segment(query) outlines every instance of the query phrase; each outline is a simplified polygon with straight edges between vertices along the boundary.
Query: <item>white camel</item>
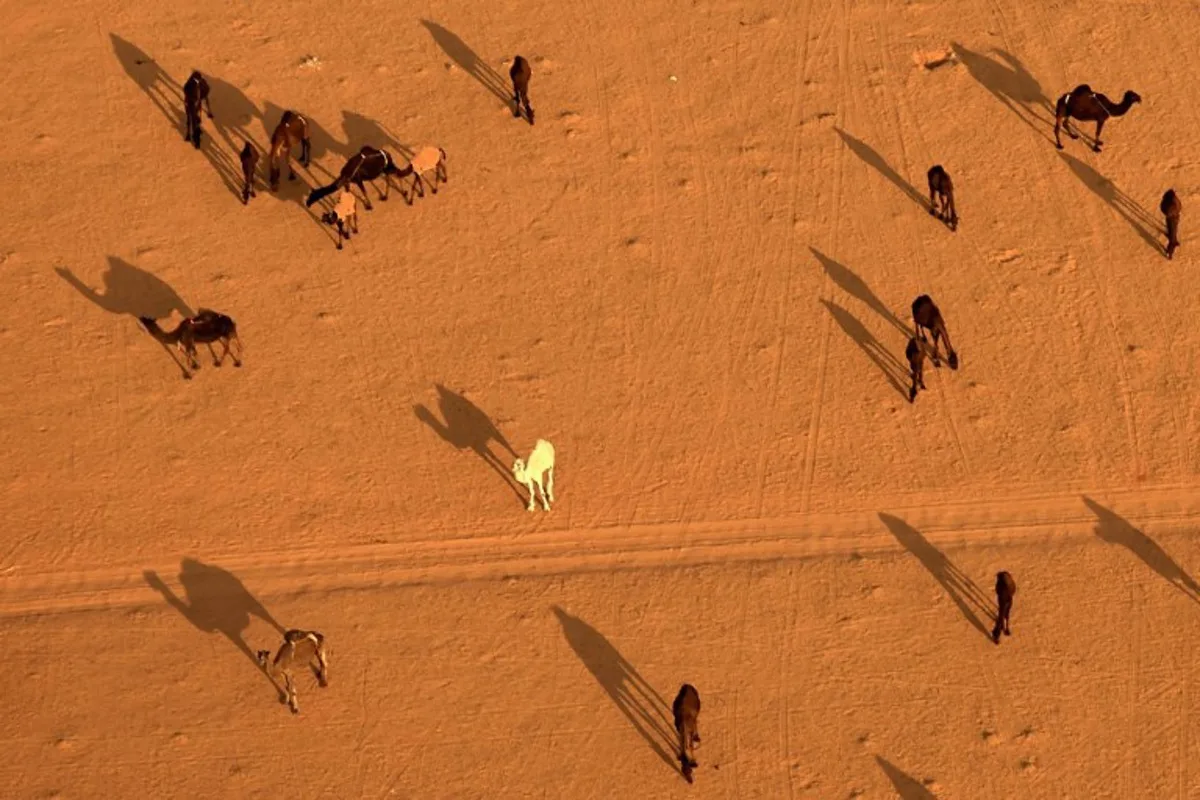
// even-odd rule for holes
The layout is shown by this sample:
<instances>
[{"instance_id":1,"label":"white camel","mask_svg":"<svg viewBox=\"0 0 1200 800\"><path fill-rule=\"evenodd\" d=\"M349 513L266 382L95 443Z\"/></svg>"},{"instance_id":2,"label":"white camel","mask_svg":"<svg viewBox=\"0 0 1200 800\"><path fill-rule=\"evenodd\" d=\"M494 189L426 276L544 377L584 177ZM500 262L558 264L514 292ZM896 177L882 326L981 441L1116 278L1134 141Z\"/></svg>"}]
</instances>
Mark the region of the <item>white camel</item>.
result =
<instances>
[{"instance_id":1,"label":"white camel","mask_svg":"<svg viewBox=\"0 0 1200 800\"><path fill-rule=\"evenodd\" d=\"M554 498L553 487L553 474L555 463L555 451L552 443L539 438L531 452L527 463L519 458L515 460L512 468L515 479L529 490L530 496L527 510L535 511L535 484L541 491L544 510L549 511ZM543 486L543 473L546 479Z\"/></svg>"},{"instance_id":2,"label":"white camel","mask_svg":"<svg viewBox=\"0 0 1200 800\"><path fill-rule=\"evenodd\" d=\"M414 176L413 184L407 199L411 206L414 194L424 198L424 185L428 183L433 194L437 194L437 186L439 181L448 183L448 175L446 167L446 154L443 148L433 146L426 146L413 156L408 166L399 172L400 180L410 174ZM434 174L432 180L426 176L431 172Z\"/></svg>"},{"instance_id":3,"label":"white camel","mask_svg":"<svg viewBox=\"0 0 1200 800\"><path fill-rule=\"evenodd\" d=\"M282 673L285 681L284 698L293 714L299 712L298 699L292 674L293 664L310 664L315 655L318 662L318 679L321 687L328 686L328 649L322 633L292 629L285 632L284 641L272 662L268 662L270 650L260 650L257 654L259 663L270 678L274 680L276 674Z\"/></svg>"}]
</instances>

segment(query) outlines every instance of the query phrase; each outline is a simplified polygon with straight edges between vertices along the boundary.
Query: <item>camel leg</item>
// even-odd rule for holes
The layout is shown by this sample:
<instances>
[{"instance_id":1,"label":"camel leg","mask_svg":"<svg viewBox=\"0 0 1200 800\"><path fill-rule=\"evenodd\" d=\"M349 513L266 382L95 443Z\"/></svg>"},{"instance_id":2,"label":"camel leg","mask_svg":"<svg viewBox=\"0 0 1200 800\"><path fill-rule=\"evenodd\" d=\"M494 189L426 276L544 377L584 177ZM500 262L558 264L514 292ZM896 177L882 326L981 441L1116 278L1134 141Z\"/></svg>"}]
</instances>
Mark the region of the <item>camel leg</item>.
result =
<instances>
[{"instance_id":1,"label":"camel leg","mask_svg":"<svg viewBox=\"0 0 1200 800\"><path fill-rule=\"evenodd\" d=\"M363 196L364 200L364 207L369 211L373 210L367 191L362 181L359 180L355 182Z\"/></svg>"},{"instance_id":2,"label":"camel leg","mask_svg":"<svg viewBox=\"0 0 1200 800\"><path fill-rule=\"evenodd\" d=\"M337 234L335 245L337 250L342 250L343 248L342 239L344 238L343 223L341 219L336 220Z\"/></svg>"},{"instance_id":3,"label":"camel leg","mask_svg":"<svg viewBox=\"0 0 1200 800\"><path fill-rule=\"evenodd\" d=\"M241 367L242 363L238 354L244 355L242 344L239 337L235 332L231 338L232 341L227 340L227 346L229 349L229 353L235 367ZM233 341L237 343L237 353L236 355L231 345Z\"/></svg>"},{"instance_id":4,"label":"camel leg","mask_svg":"<svg viewBox=\"0 0 1200 800\"><path fill-rule=\"evenodd\" d=\"M214 117L211 107L211 103L210 99L207 95L204 99L205 108L209 119L213 119Z\"/></svg>"},{"instance_id":5,"label":"camel leg","mask_svg":"<svg viewBox=\"0 0 1200 800\"><path fill-rule=\"evenodd\" d=\"M301 157L302 165L306 168L310 167L311 149L311 142L309 138L304 138L301 143L302 149L302 153Z\"/></svg>"},{"instance_id":6,"label":"camel leg","mask_svg":"<svg viewBox=\"0 0 1200 800\"><path fill-rule=\"evenodd\" d=\"M550 511L550 504L547 498L547 494L545 486L543 482L539 479L538 486L541 492L543 509L546 511Z\"/></svg>"},{"instance_id":7,"label":"camel leg","mask_svg":"<svg viewBox=\"0 0 1200 800\"><path fill-rule=\"evenodd\" d=\"M553 483L553 467L550 467L547 471L546 478L547 482L546 486L548 491L550 501L554 502Z\"/></svg>"},{"instance_id":8,"label":"camel leg","mask_svg":"<svg viewBox=\"0 0 1200 800\"><path fill-rule=\"evenodd\" d=\"M290 709L293 714L299 713L298 698L290 668L283 671L287 696L287 701Z\"/></svg>"},{"instance_id":9,"label":"camel leg","mask_svg":"<svg viewBox=\"0 0 1200 800\"><path fill-rule=\"evenodd\" d=\"M217 357L216 353L212 346L212 342L206 342L206 346L209 350L212 358L214 367L218 367L221 366L221 361Z\"/></svg>"},{"instance_id":10,"label":"camel leg","mask_svg":"<svg viewBox=\"0 0 1200 800\"><path fill-rule=\"evenodd\" d=\"M441 161L439 161L435 175L440 175L441 182L448 182L448 172L445 163Z\"/></svg>"},{"instance_id":11,"label":"camel leg","mask_svg":"<svg viewBox=\"0 0 1200 800\"><path fill-rule=\"evenodd\" d=\"M386 172L384 174L384 189L381 195L380 200L386 201L389 195L391 186L391 180L390 173Z\"/></svg>"},{"instance_id":12,"label":"camel leg","mask_svg":"<svg viewBox=\"0 0 1200 800\"><path fill-rule=\"evenodd\" d=\"M512 109L514 118L520 118L520 92L514 84L513 107Z\"/></svg>"},{"instance_id":13,"label":"camel leg","mask_svg":"<svg viewBox=\"0 0 1200 800\"><path fill-rule=\"evenodd\" d=\"M323 688L328 687L328 654L324 642L318 648L316 654L319 666L318 677L319 685Z\"/></svg>"},{"instance_id":14,"label":"camel leg","mask_svg":"<svg viewBox=\"0 0 1200 800\"><path fill-rule=\"evenodd\" d=\"M414 172L414 176L413 191L417 193L417 195L423 198L425 196L424 189L424 182L420 173Z\"/></svg>"},{"instance_id":15,"label":"camel leg","mask_svg":"<svg viewBox=\"0 0 1200 800\"><path fill-rule=\"evenodd\" d=\"M1097 121L1097 126L1095 136L1095 140L1093 146L1093 150L1098 153L1101 152L1101 147L1102 143L1101 138L1101 133L1106 120L1105 118L1102 118Z\"/></svg>"},{"instance_id":16,"label":"camel leg","mask_svg":"<svg viewBox=\"0 0 1200 800\"><path fill-rule=\"evenodd\" d=\"M524 484L530 493L529 501L527 507L527 511L534 512L536 507L535 502L536 494L533 480L531 479Z\"/></svg>"},{"instance_id":17,"label":"camel leg","mask_svg":"<svg viewBox=\"0 0 1200 800\"><path fill-rule=\"evenodd\" d=\"M357 235L359 232L357 225L357 214L355 213L349 216L349 222L352 232Z\"/></svg>"}]
</instances>

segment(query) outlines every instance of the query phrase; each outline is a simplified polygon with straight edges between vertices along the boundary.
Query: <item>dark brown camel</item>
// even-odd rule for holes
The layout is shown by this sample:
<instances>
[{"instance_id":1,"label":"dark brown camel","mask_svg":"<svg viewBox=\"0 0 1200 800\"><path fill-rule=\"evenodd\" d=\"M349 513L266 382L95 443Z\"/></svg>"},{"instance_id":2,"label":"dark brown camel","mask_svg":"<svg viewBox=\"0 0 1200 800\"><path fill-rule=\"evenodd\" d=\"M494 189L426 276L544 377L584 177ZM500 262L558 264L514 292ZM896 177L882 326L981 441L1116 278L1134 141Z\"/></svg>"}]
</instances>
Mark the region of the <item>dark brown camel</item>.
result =
<instances>
[{"instance_id":1,"label":"dark brown camel","mask_svg":"<svg viewBox=\"0 0 1200 800\"><path fill-rule=\"evenodd\" d=\"M958 358L950 340L946 326L939 309L928 295L921 295L913 301L912 312L916 333L922 340L926 340L925 329L932 333L932 351L930 355L935 367L940 367L940 361L938 347L939 339L944 339L946 347L948 364L953 371L958 369Z\"/></svg>"},{"instance_id":2,"label":"dark brown camel","mask_svg":"<svg viewBox=\"0 0 1200 800\"><path fill-rule=\"evenodd\" d=\"M1010 622L1010 617L1013 600L1017 587L1013 578L1008 571L997 572L995 589L997 595L998 615L991 636L994 643L999 644L1001 632L1005 635L1011 635Z\"/></svg>"},{"instance_id":3,"label":"dark brown camel","mask_svg":"<svg viewBox=\"0 0 1200 800\"><path fill-rule=\"evenodd\" d=\"M912 383L908 397L910 403L914 402L919 389L923 390L927 389L923 380L923 368L927 353L927 345L923 338L912 337L907 344L905 354L909 364Z\"/></svg>"},{"instance_id":4,"label":"dark brown camel","mask_svg":"<svg viewBox=\"0 0 1200 800\"><path fill-rule=\"evenodd\" d=\"M1115 105L1107 96L1093 91L1089 85L1083 83L1058 99L1055 108L1055 125L1054 130L1055 142L1057 149L1063 149L1060 136L1060 129L1064 128L1072 139L1080 138L1072 129L1070 122L1072 118L1081 121L1095 121L1097 124L1094 143L1092 149L1097 153L1101 152L1101 133L1104 125L1109 117L1120 117L1126 114L1134 104L1140 102L1142 98L1134 90L1126 91L1120 103Z\"/></svg>"},{"instance_id":5,"label":"dark brown camel","mask_svg":"<svg viewBox=\"0 0 1200 800\"><path fill-rule=\"evenodd\" d=\"M532 72L530 64L524 57L516 55L509 72L513 87L513 116L519 119L522 104L530 125L534 125L534 112L530 105L528 94L528 87Z\"/></svg>"},{"instance_id":6,"label":"dark brown camel","mask_svg":"<svg viewBox=\"0 0 1200 800\"><path fill-rule=\"evenodd\" d=\"M352 184L357 185L364 198L364 206L369 211L373 209L363 181L372 182L381 176L385 177L385 190L380 193L380 200L387 201L392 176L400 176L400 170L396 165L394 159L384 150L364 145L358 153L348 159L336 180L330 184L312 191L306 201L306 206L311 206L325 197L340 189L348 188Z\"/></svg>"},{"instance_id":7,"label":"dark brown camel","mask_svg":"<svg viewBox=\"0 0 1200 800\"><path fill-rule=\"evenodd\" d=\"M259 158L259 153L253 144L247 140L240 154L240 159L244 184L242 195L242 201L244 205L248 204L249 198L257 196L254 190L254 175Z\"/></svg>"},{"instance_id":8,"label":"dark brown camel","mask_svg":"<svg viewBox=\"0 0 1200 800\"><path fill-rule=\"evenodd\" d=\"M291 148L298 143L301 147L300 164L306 168L309 166L311 145L307 120L301 115L289 110L285 110L271 138L269 157L270 169L269 175L271 191L278 191L281 171L281 167L285 164L289 167L289 180L295 180L296 176L290 160Z\"/></svg>"},{"instance_id":9,"label":"dark brown camel","mask_svg":"<svg viewBox=\"0 0 1200 800\"><path fill-rule=\"evenodd\" d=\"M208 83L199 71L193 71L183 86L186 125L185 140L191 141L196 149L200 148L201 125L200 116L202 103L209 119L213 118L209 96L210 88Z\"/></svg>"},{"instance_id":10,"label":"dark brown camel","mask_svg":"<svg viewBox=\"0 0 1200 800\"><path fill-rule=\"evenodd\" d=\"M207 345L214 360L214 366L221 366L226 355L231 355L235 367L241 367L241 361L231 348L231 341L237 343L239 352L243 348L238 336L234 320L228 316L202 307L195 316L186 318L171 332L163 331L154 319L147 317L139 317L141 322L156 340L166 345L175 344L194 370L200 368L196 353L196 343L202 343ZM219 359L212 348L212 343L218 341L223 342L224 349ZM184 376L191 378L185 369Z\"/></svg>"},{"instance_id":11,"label":"dark brown camel","mask_svg":"<svg viewBox=\"0 0 1200 800\"><path fill-rule=\"evenodd\" d=\"M927 174L930 197L930 214L936 216L948 226L951 231L955 231L958 223L953 194L953 185L949 175L940 164L931 167ZM940 197L941 207L940 214L937 201Z\"/></svg>"},{"instance_id":12,"label":"dark brown camel","mask_svg":"<svg viewBox=\"0 0 1200 800\"><path fill-rule=\"evenodd\" d=\"M685 683L681 687L673 703L674 724L679 736L679 757L682 773L689 784L693 782L692 770L699 765L694 758L694 749L700 742L697 726L697 718L700 711L700 699L697 690L690 684Z\"/></svg>"},{"instance_id":13,"label":"dark brown camel","mask_svg":"<svg viewBox=\"0 0 1200 800\"><path fill-rule=\"evenodd\" d=\"M1168 259L1172 259L1174 251L1180 246L1178 239L1178 227L1182 206L1181 202L1173 189L1168 189L1164 194L1160 203L1160 211L1164 214L1168 241L1165 250Z\"/></svg>"}]
</instances>

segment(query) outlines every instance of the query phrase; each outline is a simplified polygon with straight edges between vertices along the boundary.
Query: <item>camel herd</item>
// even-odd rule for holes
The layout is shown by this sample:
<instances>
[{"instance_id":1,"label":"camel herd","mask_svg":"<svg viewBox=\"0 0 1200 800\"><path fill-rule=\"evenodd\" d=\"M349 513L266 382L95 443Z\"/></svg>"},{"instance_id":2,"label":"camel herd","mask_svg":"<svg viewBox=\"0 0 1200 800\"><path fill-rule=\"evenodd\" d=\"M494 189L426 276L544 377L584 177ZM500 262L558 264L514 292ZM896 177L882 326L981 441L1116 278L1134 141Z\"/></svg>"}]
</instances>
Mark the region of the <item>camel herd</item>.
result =
<instances>
[{"instance_id":1,"label":"camel herd","mask_svg":"<svg viewBox=\"0 0 1200 800\"><path fill-rule=\"evenodd\" d=\"M445 149L433 146L423 148L402 168L385 149L366 144L347 160L334 182L312 189L305 202L308 208L338 191L336 202L319 219L337 230L337 249L343 249L342 241L358 233L357 200L351 189L357 186L366 210L373 209L365 185L383 177L382 201L387 199L393 179L405 194L401 180L411 175L414 180L405 198L411 205L415 196L423 197L426 184L435 195L439 184L447 181ZM206 344L217 365L229 354L239 367L241 346L232 317L202 308L197 315L184 319L174 331L163 331L153 318L139 318L151 335L165 346L175 345L193 369L197 369L196 343ZM959 360L940 309L927 293L915 298L911 307L914 331L904 351L912 377L907 399L912 403L924 388L924 363L929 358L935 367L941 367L940 344L944 342L945 358L951 370L958 370ZM328 685L328 648L324 636L316 631L288 630L273 662L268 650L257 653L261 666L272 680L281 673L285 683L279 694L295 714L299 707L292 671L296 665L317 661L317 674L321 687ZM1101 152L1101 133L1108 118L1124 116L1142 97L1128 90L1118 104L1083 83L1059 98L1055 106L1054 143L1062 150L1061 131L1078 140L1071 120L1096 122L1093 151ZM310 165L311 149L308 120L300 114L286 109L271 136L267 162L269 191L278 191L285 164L289 180L294 180L293 151L299 147L298 161L304 168ZM553 477L556 451L550 442L539 438L527 459L514 459L512 476L529 491L528 510L534 512L539 492L543 509L549 511L554 500ZM695 766L694 748L701 742L696 725L701 701L694 685L684 683L673 704L674 725L678 734L680 773L691 784ZM185 113L185 140L200 149L202 111L212 120L208 81L195 70L183 86ZM952 178L940 163L928 169L929 211L953 232L958 229ZM995 588L998 611L990 638L999 645L1001 635L1011 635L1010 618L1017 583L1008 571L996 574ZM535 121L528 93L532 72L529 62L518 54L511 67L513 117ZM1166 221L1166 258L1171 259L1180 245L1178 236L1181 202L1173 189L1166 190L1159 207ZM240 154L243 183L241 198L243 205L256 196L254 185L261 154L248 139ZM215 341L225 345L219 359L211 347Z\"/></svg>"}]
</instances>

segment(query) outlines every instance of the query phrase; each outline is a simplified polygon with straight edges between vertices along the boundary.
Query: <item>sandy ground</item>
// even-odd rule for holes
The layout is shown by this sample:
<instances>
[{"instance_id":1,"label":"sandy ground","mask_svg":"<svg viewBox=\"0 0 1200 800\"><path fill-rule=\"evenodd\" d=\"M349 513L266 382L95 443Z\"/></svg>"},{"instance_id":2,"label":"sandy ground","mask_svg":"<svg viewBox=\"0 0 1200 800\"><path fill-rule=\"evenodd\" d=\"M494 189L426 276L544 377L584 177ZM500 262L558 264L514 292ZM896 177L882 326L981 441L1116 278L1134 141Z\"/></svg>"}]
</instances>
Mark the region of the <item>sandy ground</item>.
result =
<instances>
[{"instance_id":1,"label":"sandy ground","mask_svg":"<svg viewBox=\"0 0 1200 800\"><path fill-rule=\"evenodd\" d=\"M1197 110L1187 79L1200 19L1166 5L990 2L549 2L406 4L228 3L64 2L0 5L0 168L10 189L0 232L5 311L0 317L0 698L0 783L10 797L231 797L283 791L302 797L1200 798L1194 694L1200 469L1199 301L1188 218L1198 201ZM446 148L450 181L436 196L376 203L343 253L301 202L364 143L404 156L428 143ZM178 318L203 306L233 315L246 347L244 367L203 365L190 381L134 317ZM313 120L313 168L242 207L236 154L247 137L262 148L285 107ZM331 687L300 678L300 716L290 715L251 658L289 627L321 629L333 647ZM1145 101L1106 127L1104 153L1050 141L1053 99L1084 81L1115 98L1133 87ZM923 292L941 305L963 365L928 371L928 390L909 406L902 363L913 297ZM558 448L555 509L528 515L507 467L543 436ZM670 757L669 701L684 680L703 696L696 784L687 786ZM214 113L199 153L183 141L178 87L194 67L209 75ZM954 175L961 226L953 235L925 213L924 171L937 162ZM513 54L532 60L535 127L513 119L503 97ZM1019 582L1011 640L990 644L993 575L1003 567ZM1165 261L1157 200L1171 186L1184 200L1183 248Z\"/></svg>"}]
</instances>

